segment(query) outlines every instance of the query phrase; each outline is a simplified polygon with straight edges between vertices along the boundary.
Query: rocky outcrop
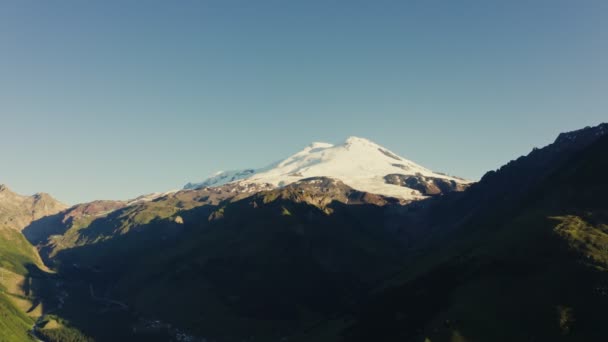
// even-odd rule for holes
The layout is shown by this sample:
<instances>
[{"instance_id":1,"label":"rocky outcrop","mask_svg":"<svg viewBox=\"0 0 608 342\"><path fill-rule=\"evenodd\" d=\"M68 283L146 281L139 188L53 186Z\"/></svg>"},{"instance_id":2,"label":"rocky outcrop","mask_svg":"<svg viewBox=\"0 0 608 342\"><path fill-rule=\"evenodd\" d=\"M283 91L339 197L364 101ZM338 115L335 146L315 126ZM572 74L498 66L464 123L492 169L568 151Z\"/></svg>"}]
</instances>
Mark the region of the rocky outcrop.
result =
<instances>
[{"instance_id":1,"label":"rocky outcrop","mask_svg":"<svg viewBox=\"0 0 608 342\"><path fill-rule=\"evenodd\" d=\"M0 185L0 229L9 228L7 229L21 230L34 221L47 216L55 214L67 208L67 206L45 193L38 193L31 196L24 196L13 192L5 185Z\"/></svg>"},{"instance_id":2,"label":"rocky outcrop","mask_svg":"<svg viewBox=\"0 0 608 342\"><path fill-rule=\"evenodd\" d=\"M434 196L456 191L464 191L468 186L468 184L459 183L453 180L449 179L434 177L423 176L419 174L415 175L389 174L384 177L386 183L410 188L419 191L422 195L429 196Z\"/></svg>"},{"instance_id":3,"label":"rocky outcrop","mask_svg":"<svg viewBox=\"0 0 608 342\"><path fill-rule=\"evenodd\" d=\"M262 199L264 203L272 202L277 199L289 200L298 203L305 203L324 209L333 202L339 202L345 204L371 204L379 206L390 204L397 204L401 202L399 199L355 190L341 181L336 179L325 177L311 177L288 185L282 188L263 192L258 195L253 197L253 201Z\"/></svg>"}]
</instances>

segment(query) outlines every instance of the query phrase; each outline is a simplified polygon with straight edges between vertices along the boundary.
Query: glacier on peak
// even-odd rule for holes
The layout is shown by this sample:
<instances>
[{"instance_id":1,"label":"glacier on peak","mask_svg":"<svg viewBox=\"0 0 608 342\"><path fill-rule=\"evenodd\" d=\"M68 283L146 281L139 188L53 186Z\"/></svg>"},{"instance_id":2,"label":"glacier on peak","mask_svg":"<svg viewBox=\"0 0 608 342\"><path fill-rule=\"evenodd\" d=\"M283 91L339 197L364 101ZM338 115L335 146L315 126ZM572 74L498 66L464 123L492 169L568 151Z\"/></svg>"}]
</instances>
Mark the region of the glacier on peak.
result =
<instances>
[{"instance_id":1,"label":"glacier on peak","mask_svg":"<svg viewBox=\"0 0 608 342\"><path fill-rule=\"evenodd\" d=\"M433 183L433 179L438 179L445 183L456 184L468 184L468 181L432 171L400 156L389 150L365 138L350 136L343 143L335 144L320 142L314 142L298 152L283 160L259 169L250 169L220 172L199 183L189 183L183 188L190 189L217 186L233 182L237 182L245 184L271 184L277 188L310 177L326 177L338 179L355 189L367 192L410 200L427 197L421 192L419 187L412 188L408 187L408 183L417 184L421 182ZM396 175L408 178L417 178L417 181L398 181L399 184L388 182L387 177Z\"/></svg>"}]
</instances>

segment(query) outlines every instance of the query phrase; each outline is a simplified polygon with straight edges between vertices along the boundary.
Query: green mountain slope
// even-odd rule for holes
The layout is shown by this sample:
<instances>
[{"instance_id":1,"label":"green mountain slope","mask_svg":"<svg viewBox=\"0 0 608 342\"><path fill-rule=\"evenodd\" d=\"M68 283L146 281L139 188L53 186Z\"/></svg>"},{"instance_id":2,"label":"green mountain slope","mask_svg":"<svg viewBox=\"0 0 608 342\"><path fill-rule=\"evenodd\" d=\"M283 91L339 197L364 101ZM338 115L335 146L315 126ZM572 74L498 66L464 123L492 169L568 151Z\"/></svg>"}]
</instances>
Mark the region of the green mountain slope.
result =
<instances>
[{"instance_id":1,"label":"green mountain slope","mask_svg":"<svg viewBox=\"0 0 608 342\"><path fill-rule=\"evenodd\" d=\"M516 340L559 341L602 341L608 336L603 313L608 301L608 275L606 271L608 220L608 180L605 176L608 165L608 137L604 137L553 164L549 172L526 184L526 192L501 192L500 207L491 207L466 218L465 224L436 240L427 255L402 274L400 284L383 289L355 316L354 323L343 335L347 341L362 341L372 339L387 341L407 340L418 341L512 341ZM482 180L477 188L487 187L488 197L495 190ZM503 178L500 171L494 177ZM518 200L505 201L510 196ZM510 180L518 180L509 173Z\"/></svg>"},{"instance_id":2,"label":"green mountain slope","mask_svg":"<svg viewBox=\"0 0 608 342\"><path fill-rule=\"evenodd\" d=\"M91 245L126 234L132 231L143 231L159 222L164 225L163 220L183 220L183 218L177 219L180 213L199 207L214 207L225 201L234 200L245 197L251 194L241 192L242 189L226 186L221 188L184 191L161 196L152 200L116 201L97 201L76 205L58 213L33 222L23 229L23 233L31 243L37 246L43 259L49 263L54 263L53 257L62 250L83 246Z\"/></svg>"},{"instance_id":3,"label":"green mountain slope","mask_svg":"<svg viewBox=\"0 0 608 342\"><path fill-rule=\"evenodd\" d=\"M39 256L35 249L20 232L23 228L34 221L63 210L65 206L46 194L36 194L32 196L24 196L14 193L4 185L0 185L0 341L28 341L33 340L29 333L34 323L32 316L25 313L29 308L34 313L36 299L32 296L27 287L33 286L34 280L23 283L17 282L14 279L31 279L29 274L32 269L44 268Z\"/></svg>"},{"instance_id":4,"label":"green mountain slope","mask_svg":"<svg viewBox=\"0 0 608 342\"><path fill-rule=\"evenodd\" d=\"M543 341L605 340L603 311L608 299L608 231L607 192L608 124L560 135L554 143L489 173L463 193L452 193L403 206L393 199L355 191L340 182L325 178L307 179L275 190L259 192L228 186L173 193L155 199L132 202L95 202L77 206L31 223L23 232L56 269L60 288L70 295L55 313L61 320L99 341L127 340L164 341L187 335L219 341L506 341L522 340ZM53 307L48 296L39 295L45 306Z\"/></svg>"},{"instance_id":5,"label":"green mountain slope","mask_svg":"<svg viewBox=\"0 0 608 342\"><path fill-rule=\"evenodd\" d=\"M396 200L354 191L342 183L326 179L313 179L272 191L255 194L240 200L232 199L170 212L139 225L133 223L128 230L111 238L58 251L53 258L60 274L86 280L96 291L116 300L127 303L131 312L136 312L139 319L158 320L172 323L198 336L234 340L255 336L259 339L277 339L314 325L353 307L378 280L399 270L404 254L400 243L393 238L394 234L379 228L376 217L386 217L391 204L398 205ZM105 224L132 212L132 208L125 208L97 220ZM98 223L94 222L78 231L86 237L90 228L99 233ZM85 331L95 336L102 333L82 322ZM70 321L79 320L78 315L71 312L62 312ZM158 206L167 201L162 200L150 205ZM177 208L172 202L169 208Z\"/></svg>"},{"instance_id":6,"label":"green mountain slope","mask_svg":"<svg viewBox=\"0 0 608 342\"><path fill-rule=\"evenodd\" d=\"M28 333L33 324L33 320L25 315L24 313L17 309L7 296L3 293L0 293L0 341L12 342L35 341Z\"/></svg>"}]
</instances>

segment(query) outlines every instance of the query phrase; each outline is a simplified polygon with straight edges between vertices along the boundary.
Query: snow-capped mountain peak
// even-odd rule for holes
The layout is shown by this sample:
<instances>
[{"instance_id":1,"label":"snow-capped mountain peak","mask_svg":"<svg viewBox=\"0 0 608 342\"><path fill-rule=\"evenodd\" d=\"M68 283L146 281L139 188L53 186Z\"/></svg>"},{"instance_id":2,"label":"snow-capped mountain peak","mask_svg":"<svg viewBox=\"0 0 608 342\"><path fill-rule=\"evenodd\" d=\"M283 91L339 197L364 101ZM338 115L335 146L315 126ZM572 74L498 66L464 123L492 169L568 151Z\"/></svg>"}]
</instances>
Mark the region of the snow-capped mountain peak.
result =
<instances>
[{"instance_id":1,"label":"snow-capped mountain peak","mask_svg":"<svg viewBox=\"0 0 608 342\"><path fill-rule=\"evenodd\" d=\"M379 146L370 140L365 138L354 136L350 136L345 140L344 145L355 145L359 144L360 145L375 146Z\"/></svg>"},{"instance_id":2,"label":"snow-capped mountain peak","mask_svg":"<svg viewBox=\"0 0 608 342\"><path fill-rule=\"evenodd\" d=\"M434 172L400 156L389 150L367 139L351 136L342 143L337 145L320 142L315 142L309 145L302 150L283 160L263 168L234 171L220 172L200 183L186 185L186 189L217 186L233 182L240 182L244 184L270 184L276 187L280 187L309 177L328 177L338 179L355 189L368 192L410 200L450 191L457 191L463 189L469 182L462 179Z\"/></svg>"},{"instance_id":3,"label":"snow-capped mountain peak","mask_svg":"<svg viewBox=\"0 0 608 342\"><path fill-rule=\"evenodd\" d=\"M321 142L313 142L306 148L310 150L313 149L326 148L333 147L334 145L329 143Z\"/></svg>"}]
</instances>

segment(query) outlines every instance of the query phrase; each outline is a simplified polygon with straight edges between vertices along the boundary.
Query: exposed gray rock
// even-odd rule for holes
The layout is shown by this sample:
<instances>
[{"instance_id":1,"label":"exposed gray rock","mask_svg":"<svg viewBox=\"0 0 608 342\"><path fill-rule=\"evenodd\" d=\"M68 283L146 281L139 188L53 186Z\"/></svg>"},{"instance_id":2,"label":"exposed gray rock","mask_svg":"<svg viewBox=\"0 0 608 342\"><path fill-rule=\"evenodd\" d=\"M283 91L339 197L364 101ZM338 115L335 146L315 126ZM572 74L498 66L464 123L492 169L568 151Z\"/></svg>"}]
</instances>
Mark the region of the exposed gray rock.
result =
<instances>
[{"instance_id":1,"label":"exposed gray rock","mask_svg":"<svg viewBox=\"0 0 608 342\"><path fill-rule=\"evenodd\" d=\"M410 188L419 191L422 195L430 196L439 195L455 191L464 191L468 186L467 184L463 184L447 179L435 177L426 177L419 174L414 175L390 174L383 177L386 183Z\"/></svg>"}]
</instances>

